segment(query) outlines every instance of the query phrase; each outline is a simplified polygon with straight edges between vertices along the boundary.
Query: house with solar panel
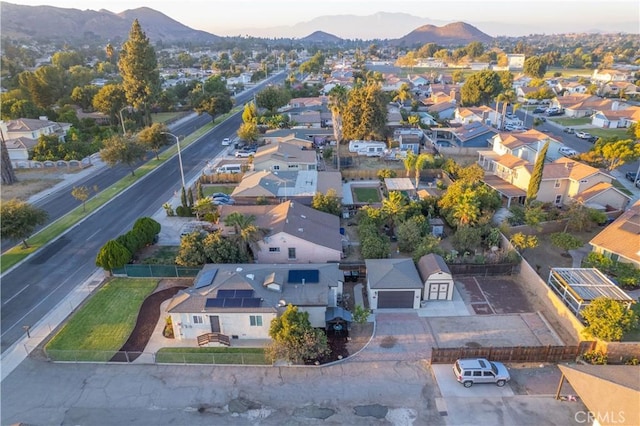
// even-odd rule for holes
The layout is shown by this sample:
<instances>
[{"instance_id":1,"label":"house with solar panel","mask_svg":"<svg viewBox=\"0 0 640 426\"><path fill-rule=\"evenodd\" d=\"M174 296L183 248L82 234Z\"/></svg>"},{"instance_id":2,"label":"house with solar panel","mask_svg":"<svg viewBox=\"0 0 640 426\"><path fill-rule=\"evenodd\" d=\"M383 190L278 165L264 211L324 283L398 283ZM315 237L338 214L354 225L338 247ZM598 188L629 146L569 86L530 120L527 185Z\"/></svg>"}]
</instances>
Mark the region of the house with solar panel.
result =
<instances>
[{"instance_id":1,"label":"house with solar panel","mask_svg":"<svg viewBox=\"0 0 640 426\"><path fill-rule=\"evenodd\" d=\"M351 320L351 314L338 306L338 299L342 296L344 276L337 263L298 265L285 264L275 265L245 264L207 264L196 278L193 286L177 293L166 308L171 317L175 339L195 342L200 346L211 344L233 345L235 339L269 339L269 328L272 320L284 311L289 304L297 306L300 311L307 312L312 326L318 328L326 328L328 324L342 323L346 327Z\"/></svg>"}]
</instances>

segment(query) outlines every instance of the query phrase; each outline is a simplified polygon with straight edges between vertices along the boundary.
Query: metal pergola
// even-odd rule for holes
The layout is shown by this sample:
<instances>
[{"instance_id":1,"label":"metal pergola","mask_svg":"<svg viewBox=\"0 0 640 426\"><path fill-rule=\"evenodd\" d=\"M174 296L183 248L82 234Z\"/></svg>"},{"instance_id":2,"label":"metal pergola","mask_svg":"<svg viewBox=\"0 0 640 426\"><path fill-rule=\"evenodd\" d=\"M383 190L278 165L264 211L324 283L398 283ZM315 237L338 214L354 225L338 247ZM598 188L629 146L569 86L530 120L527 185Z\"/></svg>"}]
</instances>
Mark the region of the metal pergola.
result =
<instances>
[{"instance_id":1,"label":"metal pergola","mask_svg":"<svg viewBox=\"0 0 640 426\"><path fill-rule=\"evenodd\" d=\"M632 298L596 268L551 268L548 281L547 283L554 291L573 312L576 316L580 317L580 311L590 304L593 300L599 297L604 297L612 299L622 303L629 308L633 302Z\"/></svg>"}]
</instances>

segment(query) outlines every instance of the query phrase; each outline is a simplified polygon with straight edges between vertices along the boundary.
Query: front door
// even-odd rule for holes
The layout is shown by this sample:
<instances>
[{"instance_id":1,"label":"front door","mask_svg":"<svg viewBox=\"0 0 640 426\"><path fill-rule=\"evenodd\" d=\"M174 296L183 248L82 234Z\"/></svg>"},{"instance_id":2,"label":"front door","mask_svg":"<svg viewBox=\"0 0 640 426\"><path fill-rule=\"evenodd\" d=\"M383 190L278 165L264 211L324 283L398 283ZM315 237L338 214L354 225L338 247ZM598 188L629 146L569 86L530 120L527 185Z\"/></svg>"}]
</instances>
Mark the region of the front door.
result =
<instances>
[{"instance_id":1,"label":"front door","mask_svg":"<svg viewBox=\"0 0 640 426\"><path fill-rule=\"evenodd\" d=\"M210 320L211 328L211 332L214 333L220 333L221 331L220 329L219 316L209 316Z\"/></svg>"}]
</instances>

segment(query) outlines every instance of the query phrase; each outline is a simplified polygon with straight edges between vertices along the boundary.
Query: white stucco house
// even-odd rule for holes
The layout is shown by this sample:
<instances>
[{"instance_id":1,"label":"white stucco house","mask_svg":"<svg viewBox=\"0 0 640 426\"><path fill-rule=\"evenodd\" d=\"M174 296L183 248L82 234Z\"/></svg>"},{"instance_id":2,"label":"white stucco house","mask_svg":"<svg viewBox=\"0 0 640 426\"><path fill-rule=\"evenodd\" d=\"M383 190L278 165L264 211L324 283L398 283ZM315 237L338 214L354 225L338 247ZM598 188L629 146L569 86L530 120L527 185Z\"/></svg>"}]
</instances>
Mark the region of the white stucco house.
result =
<instances>
[{"instance_id":1,"label":"white stucco house","mask_svg":"<svg viewBox=\"0 0 640 426\"><path fill-rule=\"evenodd\" d=\"M335 311L341 311L337 306L338 297L342 295L344 275L336 263L324 264L310 264L301 265L212 264L206 265L196 278L193 286L178 292L168 304L167 311L171 318L175 338L179 340L197 340L199 346L214 344L233 345L233 340L256 339L269 339L269 328L272 320L282 313L288 305L297 306L300 311L308 313L312 327L325 328L327 323L335 318Z\"/></svg>"}]
</instances>

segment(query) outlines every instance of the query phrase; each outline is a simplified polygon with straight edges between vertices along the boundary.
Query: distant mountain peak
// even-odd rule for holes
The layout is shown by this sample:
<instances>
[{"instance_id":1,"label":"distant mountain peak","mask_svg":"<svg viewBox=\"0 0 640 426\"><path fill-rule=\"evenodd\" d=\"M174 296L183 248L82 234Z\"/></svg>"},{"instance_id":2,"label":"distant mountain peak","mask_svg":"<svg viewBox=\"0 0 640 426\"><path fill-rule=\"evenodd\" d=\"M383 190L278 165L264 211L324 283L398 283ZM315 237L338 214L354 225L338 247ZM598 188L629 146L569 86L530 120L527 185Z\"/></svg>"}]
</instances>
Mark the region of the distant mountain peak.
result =
<instances>
[{"instance_id":1,"label":"distant mountain peak","mask_svg":"<svg viewBox=\"0 0 640 426\"><path fill-rule=\"evenodd\" d=\"M479 41L483 43L489 43L494 39L486 34L469 24L462 22L453 22L440 27L429 24L419 27L403 37L395 41L396 44L401 44L409 46L421 44L434 43L441 45L460 45L467 44L474 41Z\"/></svg>"},{"instance_id":2,"label":"distant mountain peak","mask_svg":"<svg viewBox=\"0 0 640 426\"><path fill-rule=\"evenodd\" d=\"M321 43L338 43L344 40L331 34L318 30L303 38L301 40L305 41Z\"/></svg>"}]
</instances>

